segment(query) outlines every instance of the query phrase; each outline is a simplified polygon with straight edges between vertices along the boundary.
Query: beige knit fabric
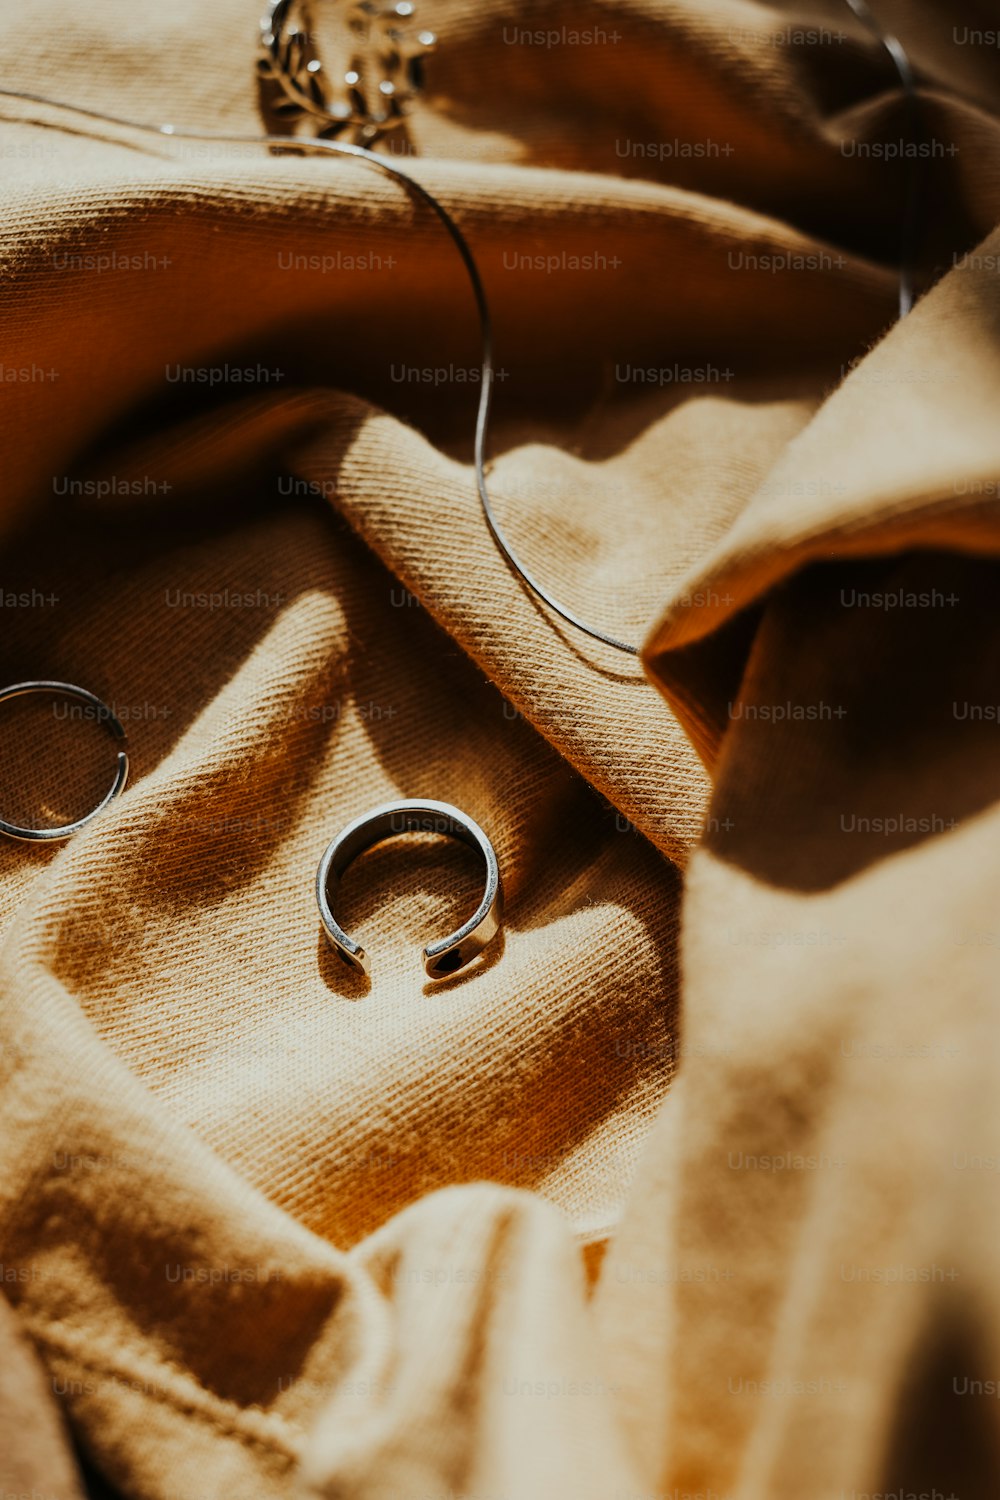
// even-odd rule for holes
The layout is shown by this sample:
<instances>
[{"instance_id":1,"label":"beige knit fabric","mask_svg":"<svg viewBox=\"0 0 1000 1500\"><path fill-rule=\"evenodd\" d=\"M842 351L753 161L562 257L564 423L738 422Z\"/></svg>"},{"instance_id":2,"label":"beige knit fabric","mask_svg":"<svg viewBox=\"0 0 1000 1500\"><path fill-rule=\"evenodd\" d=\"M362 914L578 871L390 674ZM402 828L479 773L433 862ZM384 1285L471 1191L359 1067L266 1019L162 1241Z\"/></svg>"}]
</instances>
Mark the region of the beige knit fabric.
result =
<instances>
[{"instance_id":1,"label":"beige knit fabric","mask_svg":"<svg viewBox=\"0 0 1000 1500\"><path fill-rule=\"evenodd\" d=\"M156 139L38 104L2 100L1 679L61 678L98 692L127 723L134 775L124 798L64 848L0 844L0 1259L4 1291L46 1365L51 1393L91 1468L129 1500L321 1495L333 1500L825 1500L905 1488L974 1500L997 1492L997 1415L973 1383L995 1377L1000 1344L996 1283L997 625L1000 357L1000 54L976 6L885 5L920 69L924 142L919 307L894 328L905 121L887 58L844 7L623 0L587 8L424 0L420 16L443 37L401 163L450 207L472 240L493 306L500 373L491 483L523 554L580 613L646 647L635 665L564 630L520 588L484 529L469 463L479 352L471 295L435 217L366 165ZM0 6L4 84L145 121L252 133L263 128L253 69L257 17L237 2ZM378 801L412 794L458 803L494 838L506 888L506 932L473 973L428 987L418 953L476 901L476 860L445 843L415 838L371 853L345 880L343 916L374 956L371 985L348 976L322 940L312 889L317 859L338 827ZM77 816L103 794L111 753L101 727L36 699L0 708L0 812L28 823ZM27 1430L0 1489L72 1483Z\"/></svg>"}]
</instances>

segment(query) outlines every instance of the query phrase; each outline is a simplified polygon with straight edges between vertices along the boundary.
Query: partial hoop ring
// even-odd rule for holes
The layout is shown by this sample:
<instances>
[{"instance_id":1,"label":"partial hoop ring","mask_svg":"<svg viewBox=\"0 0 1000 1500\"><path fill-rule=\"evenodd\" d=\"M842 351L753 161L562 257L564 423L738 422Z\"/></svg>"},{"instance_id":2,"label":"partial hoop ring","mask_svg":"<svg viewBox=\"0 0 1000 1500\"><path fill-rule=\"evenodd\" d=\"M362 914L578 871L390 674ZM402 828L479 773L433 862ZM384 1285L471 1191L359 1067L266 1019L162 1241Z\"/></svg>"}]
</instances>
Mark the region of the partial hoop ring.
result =
<instances>
[{"instance_id":1,"label":"partial hoop ring","mask_svg":"<svg viewBox=\"0 0 1000 1500\"><path fill-rule=\"evenodd\" d=\"M317 902L327 938L342 960L369 976L371 963L365 950L345 932L334 917L330 902L330 890L357 856L377 844L406 832L420 831L444 834L460 841L481 853L487 870L483 897L472 916L454 933L423 948L424 969L432 980L450 978L464 970L491 942L500 929L502 918L502 890L498 864L492 843L479 825L452 805L430 800L404 800L384 804L349 823L329 844L319 864L316 885Z\"/></svg>"},{"instance_id":2,"label":"partial hoop ring","mask_svg":"<svg viewBox=\"0 0 1000 1500\"><path fill-rule=\"evenodd\" d=\"M114 712L100 699L88 691L72 684L55 681L32 681L10 685L0 690L0 703L24 695L45 693L66 696L81 702L87 711L86 716L104 725L119 744L127 743L126 731ZM69 838L98 816L124 790L129 770L129 760L125 749L119 749L117 756L116 774L110 791L93 810L73 823L53 828L29 828L10 823L0 818L0 833L14 839L27 842L57 841Z\"/></svg>"}]
</instances>

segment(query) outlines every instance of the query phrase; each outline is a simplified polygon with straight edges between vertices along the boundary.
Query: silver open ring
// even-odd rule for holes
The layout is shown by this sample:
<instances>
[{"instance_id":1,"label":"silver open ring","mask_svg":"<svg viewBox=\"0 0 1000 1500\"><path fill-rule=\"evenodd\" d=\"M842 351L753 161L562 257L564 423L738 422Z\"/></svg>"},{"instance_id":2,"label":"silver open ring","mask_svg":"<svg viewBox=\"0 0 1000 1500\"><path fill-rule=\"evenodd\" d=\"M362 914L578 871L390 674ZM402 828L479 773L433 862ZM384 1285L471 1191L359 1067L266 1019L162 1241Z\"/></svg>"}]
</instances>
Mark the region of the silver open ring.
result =
<instances>
[{"instance_id":1,"label":"silver open ring","mask_svg":"<svg viewBox=\"0 0 1000 1500\"><path fill-rule=\"evenodd\" d=\"M56 681L32 681L11 685L0 690L0 704L15 697L38 693L47 693L68 696L85 704L86 716L104 725L118 743L123 744L127 741L125 729L113 711L92 693L75 685ZM117 756L116 774L111 789L100 803L90 812L73 823L52 828L29 828L10 823L0 818L0 833L14 839L29 842L57 841L69 838L101 813L121 792L126 784L129 768L128 754L121 748Z\"/></svg>"},{"instance_id":2,"label":"silver open ring","mask_svg":"<svg viewBox=\"0 0 1000 1500\"><path fill-rule=\"evenodd\" d=\"M319 864L316 887L317 901L325 932L336 953L350 965L370 975L370 960L364 949L343 930L334 917L330 903L330 888L358 855L377 844L405 832L422 831L443 834L460 840L482 854L486 867L486 883L482 900L470 918L454 933L423 948L424 968L430 979L450 978L465 969L485 948L499 932L502 918L502 889L496 855L490 840L478 824L450 804L429 800L403 800L384 804L349 823L329 844Z\"/></svg>"}]
</instances>

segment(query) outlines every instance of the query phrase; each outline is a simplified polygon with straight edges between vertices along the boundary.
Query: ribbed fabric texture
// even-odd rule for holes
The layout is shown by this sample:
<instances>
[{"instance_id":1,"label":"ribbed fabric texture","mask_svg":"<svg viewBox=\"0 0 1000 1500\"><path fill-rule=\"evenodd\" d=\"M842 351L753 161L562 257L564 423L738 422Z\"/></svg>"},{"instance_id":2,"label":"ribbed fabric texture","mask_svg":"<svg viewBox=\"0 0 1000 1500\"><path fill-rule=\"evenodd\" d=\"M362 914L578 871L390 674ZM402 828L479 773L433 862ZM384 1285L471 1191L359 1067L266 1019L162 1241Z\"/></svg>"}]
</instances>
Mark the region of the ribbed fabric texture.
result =
<instances>
[{"instance_id":1,"label":"ribbed fabric texture","mask_svg":"<svg viewBox=\"0 0 1000 1500\"><path fill-rule=\"evenodd\" d=\"M127 1500L553 1500L838 1500L883 1490L995 1495L993 1413L962 1384L995 1373L1000 1331L995 1290L997 754L996 498L1000 463L1000 57L971 6L885 4L920 73L923 142L917 310L894 325L907 124L889 60L845 7L629 0L586 7L423 0L419 14L442 38L397 161L442 199L470 237L491 298L499 375L489 483L524 559L581 615L644 648L635 662L578 638L525 593L485 530L470 461L480 353L471 294L435 216L365 164L157 138L0 97L1 682L58 678L97 692L126 723L133 773L125 796L62 849L0 842L0 1272L20 1328L0 1335L19 1370L29 1335L43 1364L22 1419L7 1392L0 1493L75 1494L66 1427L88 1466ZM4 84L151 123L259 133L255 15L240 4L0 3ZM343 970L322 938L312 885L323 848L343 824L383 800L411 795L457 803L494 839L507 896L504 935L469 975L428 987L419 948L457 925L479 898L476 859L448 842L417 837L372 851L344 880L340 915L373 956L370 985ZM102 728L56 700L0 705L0 815L30 824L79 817L109 785L114 751Z\"/></svg>"}]
</instances>

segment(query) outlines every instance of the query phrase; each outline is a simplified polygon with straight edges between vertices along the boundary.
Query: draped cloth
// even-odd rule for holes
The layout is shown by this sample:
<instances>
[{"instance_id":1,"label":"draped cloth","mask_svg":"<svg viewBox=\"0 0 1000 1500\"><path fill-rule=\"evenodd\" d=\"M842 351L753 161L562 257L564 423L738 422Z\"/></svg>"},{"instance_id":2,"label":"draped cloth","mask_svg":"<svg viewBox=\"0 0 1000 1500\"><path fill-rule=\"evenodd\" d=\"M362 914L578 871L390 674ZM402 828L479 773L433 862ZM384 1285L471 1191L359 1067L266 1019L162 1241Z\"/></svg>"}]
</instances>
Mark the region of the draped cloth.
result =
<instances>
[{"instance_id":1,"label":"draped cloth","mask_svg":"<svg viewBox=\"0 0 1000 1500\"><path fill-rule=\"evenodd\" d=\"M480 354L474 306L453 248L427 205L363 162L151 136L42 104L1 98L0 676L77 682L111 704L128 731L132 773L126 794L63 847L0 842L0 1338L0 1492L179 1500L315 1495L333 1500L820 1500L908 1490L976 1499L997 1493L998 966L1000 315L1000 50L985 7L885 0L878 15L902 36L919 80L917 136L886 52L842 4L619 0L592 5L422 0L419 17L442 37L410 125L384 149L455 214L480 263L496 326L498 383L489 479L504 525L535 573L588 620L642 647L632 661L565 628L525 591L488 536L470 467ZM266 127L254 71L257 17L242 4L0 4L4 85L142 122L252 135ZM505 881L505 934L469 974L429 987L418 950L473 909L481 876L471 851L421 835L379 847L344 879L340 915L373 956L371 984L344 971L322 938L312 888L317 861L337 829L378 802L411 795L454 802L490 832ZM71 820L104 795L113 758L104 723L39 696L0 706L0 815L22 824ZM915 183L917 307L896 320L898 251Z\"/></svg>"}]
</instances>

